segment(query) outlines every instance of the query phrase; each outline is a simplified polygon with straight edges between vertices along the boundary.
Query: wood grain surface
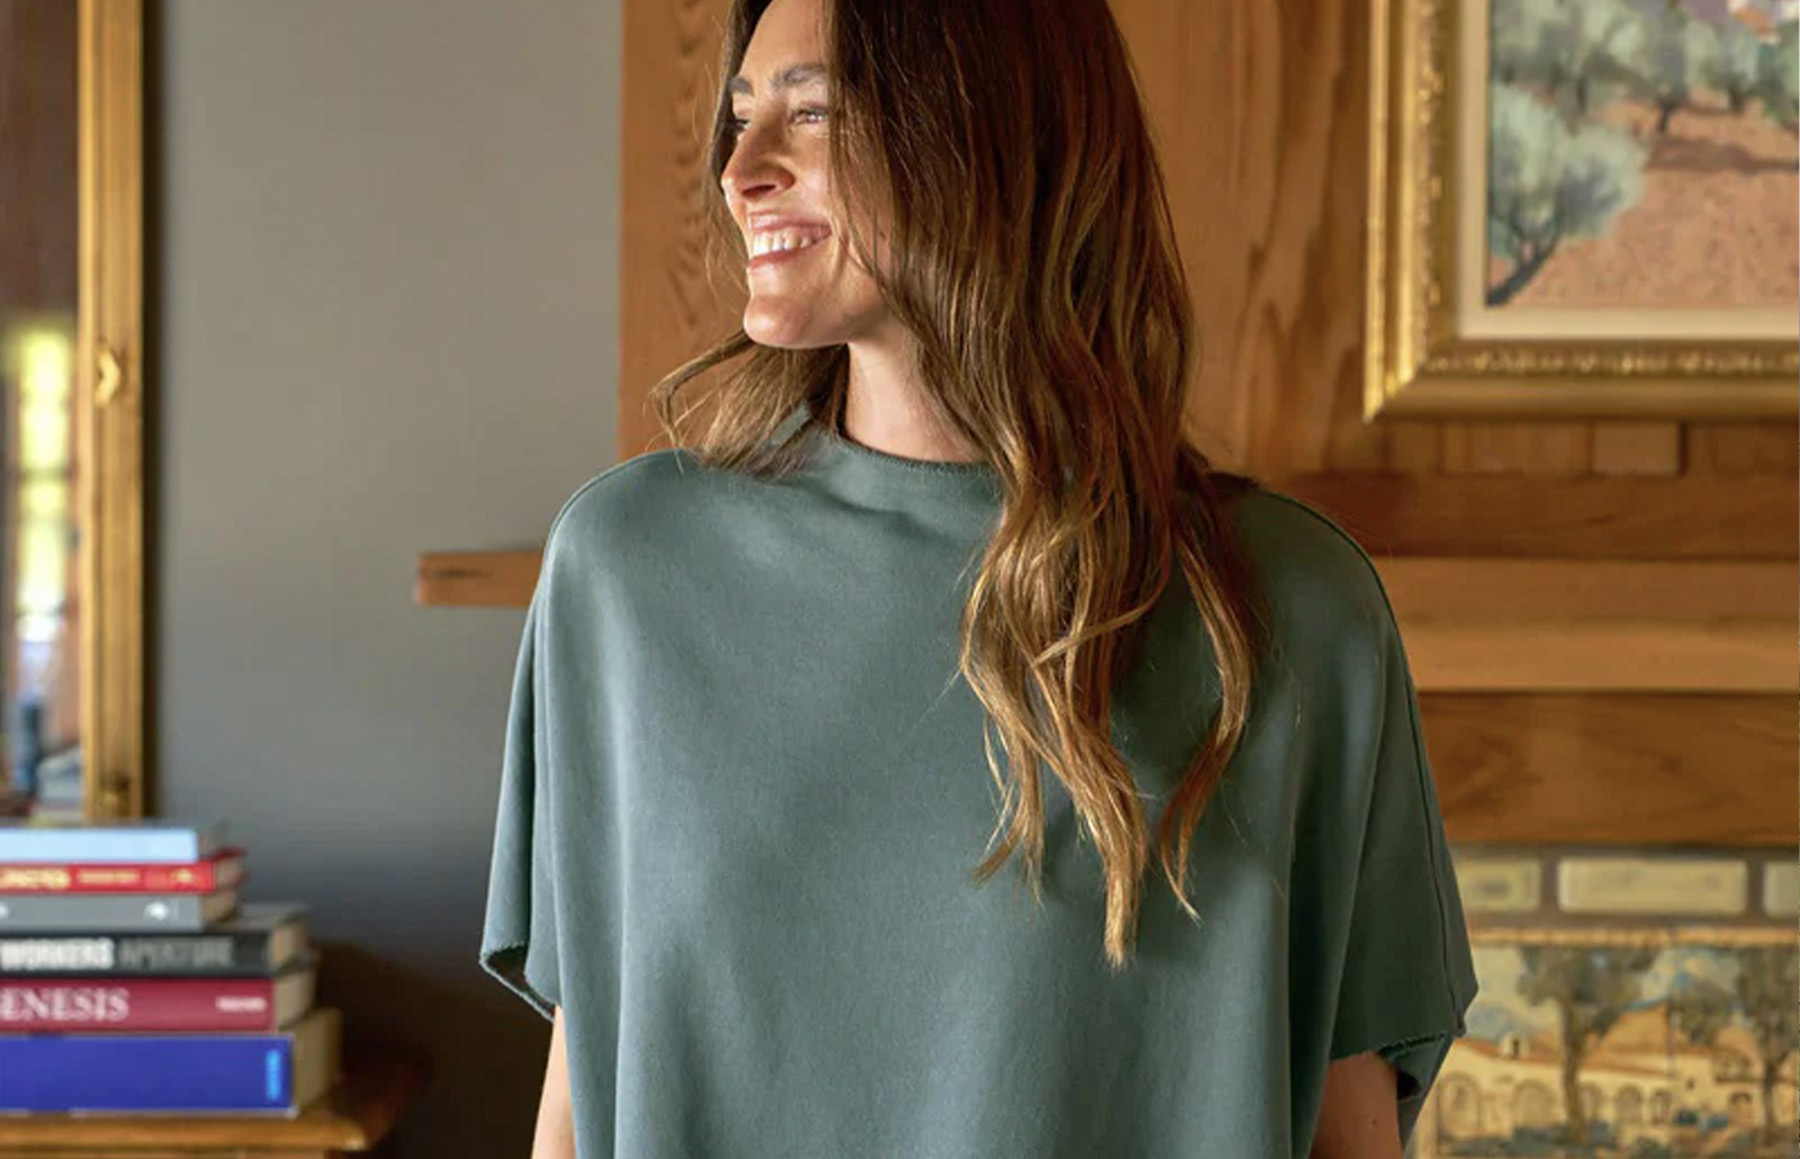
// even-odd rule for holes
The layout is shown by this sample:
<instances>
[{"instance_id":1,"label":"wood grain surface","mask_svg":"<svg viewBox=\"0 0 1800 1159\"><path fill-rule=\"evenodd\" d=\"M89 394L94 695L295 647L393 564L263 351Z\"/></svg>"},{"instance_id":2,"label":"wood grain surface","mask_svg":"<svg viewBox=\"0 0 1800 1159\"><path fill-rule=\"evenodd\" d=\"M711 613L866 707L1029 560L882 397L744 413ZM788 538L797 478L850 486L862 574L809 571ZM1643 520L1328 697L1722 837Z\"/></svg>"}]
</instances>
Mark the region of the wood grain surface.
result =
<instances>
[{"instance_id":1,"label":"wood grain surface","mask_svg":"<svg viewBox=\"0 0 1800 1159\"><path fill-rule=\"evenodd\" d=\"M1326 510L1372 552L1384 556L1593 562L1597 584L1608 562L1790 562L1800 555L1800 424L1790 421L1727 422L1361 419L1369 68L1366 6L1307 0L1276 5L1204 0L1114 0L1158 144L1200 332L1188 426L1219 465L1247 471ZM1669 696L1462 694L1428 712L1439 781L1455 789L1457 828L1472 840L1503 832L1526 838L1795 840L1792 701L1713 693ZM627 0L620 457L662 445L642 404L653 381L738 326L742 272L710 267L702 207L701 141L715 97L720 0ZM1619 674L1688 646L1733 646L1716 632L1672 642L1654 622L1638 636L1593 644L1627 652L1601 658ZM1441 621L1447 635L1419 641L1426 655L1455 643L1476 671L1443 675L1480 682L1486 631L1479 592L1462 599L1470 617ZM1769 571L1724 572L1717 608L1769 599ZM1638 781L1665 785L1655 805L1615 808L1612 802ZM1757 646L1763 667L1785 662L1766 633Z\"/></svg>"},{"instance_id":2,"label":"wood grain surface","mask_svg":"<svg viewBox=\"0 0 1800 1159\"><path fill-rule=\"evenodd\" d=\"M1421 695L1422 728L1448 835L1453 842L1673 843L1748 847L1792 845L1800 800L1794 757L1800 738L1792 696L1583 695Z\"/></svg>"}]
</instances>

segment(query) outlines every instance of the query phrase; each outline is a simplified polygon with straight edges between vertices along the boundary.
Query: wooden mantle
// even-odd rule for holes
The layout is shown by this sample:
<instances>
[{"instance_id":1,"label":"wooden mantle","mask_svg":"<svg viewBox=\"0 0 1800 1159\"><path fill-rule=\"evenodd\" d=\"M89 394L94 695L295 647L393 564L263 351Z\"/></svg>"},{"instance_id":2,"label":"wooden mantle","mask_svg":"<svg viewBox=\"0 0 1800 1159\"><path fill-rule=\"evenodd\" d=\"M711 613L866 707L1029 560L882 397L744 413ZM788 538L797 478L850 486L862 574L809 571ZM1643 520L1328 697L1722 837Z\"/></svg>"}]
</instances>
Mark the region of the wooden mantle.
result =
<instances>
[{"instance_id":1,"label":"wooden mantle","mask_svg":"<svg viewBox=\"0 0 1800 1159\"><path fill-rule=\"evenodd\" d=\"M1602 560L1380 557L1375 560L1398 617L1419 691L1492 692L1666 692L1793 693L1800 690L1800 563L1775 561ZM530 601L542 555L539 551L427 553L420 560L414 598L424 606L525 607Z\"/></svg>"},{"instance_id":2,"label":"wooden mantle","mask_svg":"<svg viewBox=\"0 0 1800 1159\"><path fill-rule=\"evenodd\" d=\"M1800 487L1793 479L1689 476L1675 479L1420 477L1357 474L1305 476L1276 486L1329 512L1370 550L1398 616L1411 665L1445 825L1453 841L1787 847L1800 839L1794 696L1800 685L1800 544ZM423 606L525 607L542 561L540 550L429 553L419 557L414 598Z\"/></svg>"},{"instance_id":3,"label":"wooden mantle","mask_svg":"<svg viewBox=\"0 0 1800 1159\"><path fill-rule=\"evenodd\" d=\"M1794 845L1800 793L1795 771L1796 622L1800 614L1800 570L1794 562L1658 562L1389 558L1376 562L1401 621L1446 826L1453 840L1466 842L1683 843L1762 847ZM420 562L418 602L434 606L525 606L536 580L538 551L428 554Z\"/></svg>"}]
</instances>

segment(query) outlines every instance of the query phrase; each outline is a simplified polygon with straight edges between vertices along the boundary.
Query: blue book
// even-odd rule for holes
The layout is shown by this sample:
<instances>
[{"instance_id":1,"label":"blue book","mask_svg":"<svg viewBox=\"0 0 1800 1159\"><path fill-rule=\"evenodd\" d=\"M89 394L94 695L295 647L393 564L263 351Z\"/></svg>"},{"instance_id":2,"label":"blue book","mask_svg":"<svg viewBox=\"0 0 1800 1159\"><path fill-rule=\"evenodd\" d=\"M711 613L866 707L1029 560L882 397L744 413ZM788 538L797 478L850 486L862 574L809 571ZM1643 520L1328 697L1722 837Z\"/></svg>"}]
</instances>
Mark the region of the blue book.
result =
<instances>
[{"instance_id":1,"label":"blue book","mask_svg":"<svg viewBox=\"0 0 1800 1159\"><path fill-rule=\"evenodd\" d=\"M195 823L150 819L91 822L67 818L0 819L0 863L47 864L187 863L206 860L226 845L224 822L211 821Z\"/></svg>"},{"instance_id":2,"label":"blue book","mask_svg":"<svg viewBox=\"0 0 1800 1159\"><path fill-rule=\"evenodd\" d=\"M30 1113L140 1114L265 1114L292 1117L332 1088L341 1076L341 1013L335 1008L316 1008L277 1034L0 1034L0 1115Z\"/></svg>"}]
</instances>

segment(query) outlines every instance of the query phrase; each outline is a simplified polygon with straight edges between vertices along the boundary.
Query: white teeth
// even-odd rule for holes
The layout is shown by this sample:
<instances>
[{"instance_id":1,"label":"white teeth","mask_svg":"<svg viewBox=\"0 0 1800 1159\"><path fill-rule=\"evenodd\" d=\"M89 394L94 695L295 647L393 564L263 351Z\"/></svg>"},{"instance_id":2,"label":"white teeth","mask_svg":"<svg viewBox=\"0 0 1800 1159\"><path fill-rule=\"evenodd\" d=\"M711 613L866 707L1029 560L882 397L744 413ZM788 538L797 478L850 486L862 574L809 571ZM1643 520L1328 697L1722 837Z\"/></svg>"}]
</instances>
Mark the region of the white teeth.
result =
<instances>
[{"instance_id":1,"label":"white teeth","mask_svg":"<svg viewBox=\"0 0 1800 1159\"><path fill-rule=\"evenodd\" d=\"M805 248L816 243L821 238L796 230L786 230L758 233L753 236L751 253L752 257L775 251L784 251Z\"/></svg>"}]
</instances>

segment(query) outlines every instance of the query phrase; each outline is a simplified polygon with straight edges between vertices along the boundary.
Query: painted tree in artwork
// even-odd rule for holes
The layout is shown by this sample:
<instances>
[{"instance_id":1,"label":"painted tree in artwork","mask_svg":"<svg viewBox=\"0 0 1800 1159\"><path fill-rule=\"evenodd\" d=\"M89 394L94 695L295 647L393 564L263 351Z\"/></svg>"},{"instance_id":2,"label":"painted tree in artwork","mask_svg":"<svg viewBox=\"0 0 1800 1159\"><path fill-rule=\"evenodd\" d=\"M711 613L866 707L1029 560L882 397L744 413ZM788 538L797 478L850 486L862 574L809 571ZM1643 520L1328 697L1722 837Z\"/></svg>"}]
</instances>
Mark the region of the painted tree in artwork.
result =
<instances>
[{"instance_id":1,"label":"painted tree in artwork","mask_svg":"<svg viewBox=\"0 0 1800 1159\"><path fill-rule=\"evenodd\" d=\"M1756 96L1760 98L1765 115L1790 128L1800 121L1800 21L1787 21L1779 27L1775 42L1762 44L1760 48L1760 77Z\"/></svg>"},{"instance_id":2,"label":"painted tree in artwork","mask_svg":"<svg viewBox=\"0 0 1800 1159\"><path fill-rule=\"evenodd\" d=\"M1546 28L1561 17L1561 0L1492 0L1490 7L1489 52L1494 79L1502 83L1521 84L1542 82L1545 76L1543 43Z\"/></svg>"},{"instance_id":3,"label":"painted tree in artwork","mask_svg":"<svg viewBox=\"0 0 1800 1159\"><path fill-rule=\"evenodd\" d=\"M1589 1125L1583 1109L1579 1080L1582 1061L1634 1002L1641 997L1641 976L1653 966L1658 952L1655 948L1531 945L1518 948L1524 968L1517 982L1519 995L1534 1004L1549 1003L1555 1012L1561 1041L1561 1080L1568 1142L1583 1147L1589 1142Z\"/></svg>"},{"instance_id":4,"label":"painted tree in artwork","mask_svg":"<svg viewBox=\"0 0 1800 1159\"><path fill-rule=\"evenodd\" d=\"M1800 1014L1796 1007L1796 996L1800 991L1800 953L1794 946L1759 946L1741 950L1739 973L1733 986L1760 1054L1764 1141L1771 1143L1778 1141L1774 1104L1782 1068L1800 1045Z\"/></svg>"},{"instance_id":5,"label":"painted tree in artwork","mask_svg":"<svg viewBox=\"0 0 1800 1159\"><path fill-rule=\"evenodd\" d=\"M1711 23L1694 18L1677 0L1670 0L1661 11L1646 17L1646 31L1636 45L1632 58L1625 62L1626 70L1633 74L1638 95L1658 110L1657 134L1666 134L1675 113L1688 106L1695 90L1705 86L1714 70L1714 59L1719 51L1718 36Z\"/></svg>"},{"instance_id":6,"label":"painted tree in artwork","mask_svg":"<svg viewBox=\"0 0 1800 1159\"><path fill-rule=\"evenodd\" d=\"M1764 78L1764 44L1746 25L1736 20L1727 20L1716 29L1716 49L1708 61L1707 78L1711 87L1724 95L1732 112L1741 113L1758 90Z\"/></svg>"},{"instance_id":7,"label":"painted tree in artwork","mask_svg":"<svg viewBox=\"0 0 1800 1159\"><path fill-rule=\"evenodd\" d=\"M1490 88L1489 245L1492 254L1507 263L1497 281L1491 281L1485 294L1488 306L1504 305L1528 285L1564 241L1602 235L1620 212L1636 203L1642 194L1645 151L1629 134L1607 125L1593 122L1571 123L1529 92L1510 84L1495 84Z\"/></svg>"},{"instance_id":8,"label":"painted tree in artwork","mask_svg":"<svg viewBox=\"0 0 1800 1159\"><path fill-rule=\"evenodd\" d=\"M1643 15L1624 0L1492 0L1490 19L1490 56L1495 81L1534 88L1552 96L1561 110L1569 116L1586 116L1605 100L1603 93L1630 80L1629 64L1641 54L1646 25Z\"/></svg>"},{"instance_id":9,"label":"painted tree in artwork","mask_svg":"<svg viewBox=\"0 0 1800 1159\"><path fill-rule=\"evenodd\" d=\"M1717 983L1704 979L1686 981L1670 1000L1670 1018L1675 1031L1687 1044L1711 1048L1715 1046L1721 1032L1732 1023L1739 1003L1733 993Z\"/></svg>"}]
</instances>

